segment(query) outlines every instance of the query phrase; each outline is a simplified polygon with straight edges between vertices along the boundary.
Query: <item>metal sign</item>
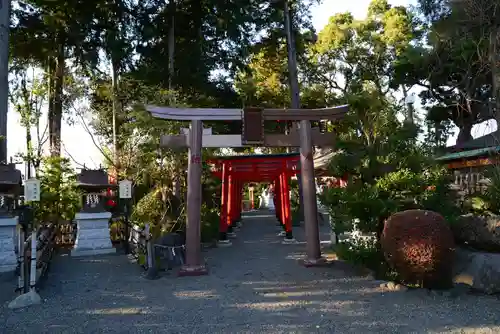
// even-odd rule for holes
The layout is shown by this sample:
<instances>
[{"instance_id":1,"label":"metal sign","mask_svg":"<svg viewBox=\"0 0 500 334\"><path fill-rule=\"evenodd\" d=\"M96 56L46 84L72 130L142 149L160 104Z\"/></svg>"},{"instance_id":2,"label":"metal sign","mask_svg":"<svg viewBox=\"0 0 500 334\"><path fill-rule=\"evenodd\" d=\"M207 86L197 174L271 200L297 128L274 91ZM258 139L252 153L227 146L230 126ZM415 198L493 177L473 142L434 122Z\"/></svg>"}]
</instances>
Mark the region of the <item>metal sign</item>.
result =
<instances>
[{"instance_id":1,"label":"metal sign","mask_svg":"<svg viewBox=\"0 0 500 334\"><path fill-rule=\"evenodd\" d=\"M131 199L132 197L132 182L129 180L121 180L119 183L119 198L124 199Z\"/></svg>"},{"instance_id":2,"label":"metal sign","mask_svg":"<svg viewBox=\"0 0 500 334\"><path fill-rule=\"evenodd\" d=\"M25 181L24 190L25 201L35 202L39 202L40 200L40 180L33 178L32 178Z\"/></svg>"}]
</instances>

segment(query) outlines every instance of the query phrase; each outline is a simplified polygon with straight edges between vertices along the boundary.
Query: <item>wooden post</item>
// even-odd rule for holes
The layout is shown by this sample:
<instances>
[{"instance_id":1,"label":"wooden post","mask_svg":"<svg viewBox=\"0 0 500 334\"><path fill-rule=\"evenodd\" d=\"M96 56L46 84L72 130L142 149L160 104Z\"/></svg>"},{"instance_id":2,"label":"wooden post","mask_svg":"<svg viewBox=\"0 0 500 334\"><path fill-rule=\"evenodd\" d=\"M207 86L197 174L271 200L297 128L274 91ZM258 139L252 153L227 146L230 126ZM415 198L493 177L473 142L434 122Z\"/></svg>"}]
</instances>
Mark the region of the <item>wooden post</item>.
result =
<instances>
[{"instance_id":1,"label":"wooden post","mask_svg":"<svg viewBox=\"0 0 500 334\"><path fill-rule=\"evenodd\" d=\"M24 247L25 239L25 235L24 228L19 225L18 226L18 239L18 264L20 272L19 271L18 280L18 290L20 294L22 294L28 292L25 286L25 266L24 259L25 251Z\"/></svg>"},{"instance_id":2,"label":"wooden post","mask_svg":"<svg viewBox=\"0 0 500 334\"><path fill-rule=\"evenodd\" d=\"M189 139L190 139L188 153L189 157L188 168L187 214L186 237L186 263L179 272L179 276L196 276L208 274L207 270L201 255L201 194L202 154L202 147L203 125L201 120L192 120L191 125Z\"/></svg>"},{"instance_id":3,"label":"wooden post","mask_svg":"<svg viewBox=\"0 0 500 334\"><path fill-rule=\"evenodd\" d=\"M324 258L322 258L321 254L317 216L318 216L313 157L312 151L313 147L311 136L311 125L309 120L302 120L300 123L300 137L301 141L300 152L301 174L301 178L304 207L304 215L306 238L306 258L304 261L304 266L312 266L321 265L326 262Z\"/></svg>"},{"instance_id":4,"label":"wooden post","mask_svg":"<svg viewBox=\"0 0 500 334\"><path fill-rule=\"evenodd\" d=\"M36 228L32 231L31 240L31 252L30 273L30 291L35 291L35 289L37 281L37 230Z\"/></svg>"},{"instance_id":5,"label":"wooden post","mask_svg":"<svg viewBox=\"0 0 500 334\"><path fill-rule=\"evenodd\" d=\"M154 247L153 240L151 234L151 228L149 223L145 225L145 229L144 232L146 240L146 250L147 272L145 276L145 278L150 279L155 279L159 278L155 262Z\"/></svg>"}]
</instances>

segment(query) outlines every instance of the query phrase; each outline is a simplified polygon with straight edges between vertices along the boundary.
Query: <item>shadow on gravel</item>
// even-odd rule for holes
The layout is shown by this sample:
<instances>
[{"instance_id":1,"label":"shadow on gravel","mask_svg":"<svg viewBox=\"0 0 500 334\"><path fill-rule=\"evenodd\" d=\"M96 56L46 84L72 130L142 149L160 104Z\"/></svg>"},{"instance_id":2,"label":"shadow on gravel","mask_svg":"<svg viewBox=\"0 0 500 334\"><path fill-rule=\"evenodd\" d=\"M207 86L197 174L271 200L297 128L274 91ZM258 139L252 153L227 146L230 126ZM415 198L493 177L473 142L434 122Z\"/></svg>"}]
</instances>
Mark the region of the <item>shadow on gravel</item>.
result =
<instances>
[{"instance_id":1,"label":"shadow on gravel","mask_svg":"<svg viewBox=\"0 0 500 334\"><path fill-rule=\"evenodd\" d=\"M52 268L46 285L41 293L44 303L25 310L9 311L4 304L0 308L0 333L202 333L441 333L445 332L484 333L500 332L500 327L496 327L500 302L497 297L465 296L456 299L429 295L425 291L387 292L379 288L379 283L360 276L341 263L337 263L328 268L303 268L295 260L303 255L304 245L282 245L277 237L275 222L249 218L230 248L210 249L205 253L210 270L209 276L178 278L172 273L154 281L145 280L139 267L130 263L125 256L107 256L92 258L72 258L65 256L58 257ZM303 240L303 231L296 228L296 239Z\"/></svg>"}]
</instances>

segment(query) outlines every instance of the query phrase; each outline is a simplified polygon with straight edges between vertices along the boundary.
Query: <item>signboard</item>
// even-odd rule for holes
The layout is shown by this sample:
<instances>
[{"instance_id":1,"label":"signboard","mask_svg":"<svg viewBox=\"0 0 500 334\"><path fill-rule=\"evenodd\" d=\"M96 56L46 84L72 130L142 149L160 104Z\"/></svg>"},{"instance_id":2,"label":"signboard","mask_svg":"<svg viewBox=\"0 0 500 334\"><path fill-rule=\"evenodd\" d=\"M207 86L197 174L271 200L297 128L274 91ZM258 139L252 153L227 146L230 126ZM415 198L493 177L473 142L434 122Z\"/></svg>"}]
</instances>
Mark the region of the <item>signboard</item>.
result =
<instances>
[{"instance_id":1,"label":"signboard","mask_svg":"<svg viewBox=\"0 0 500 334\"><path fill-rule=\"evenodd\" d=\"M40 201L40 180L33 178L32 178L25 181L24 190L25 201L38 202Z\"/></svg>"},{"instance_id":2,"label":"signboard","mask_svg":"<svg viewBox=\"0 0 500 334\"><path fill-rule=\"evenodd\" d=\"M500 159L496 158L497 159L491 158L482 158L480 159L468 160L451 162L447 165L449 170L450 169L456 169L474 167L486 166L494 164L499 162L500 160Z\"/></svg>"},{"instance_id":3,"label":"signboard","mask_svg":"<svg viewBox=\"0 0 500 334\"><path fill-rule=\"evenodd\" d=\"M245 108L243 112L242 122L242 134L241 136L243 145L264 145L264 120L262 114L262 109L258 108Z\"/></svg>"},{"instance_id":4,"label":"signboard","mask_svg":"<svg viewBox=\"0 0 500 334\"><path fill-rule=\"evenodd\" d=\"M119 198L122 199L131 199L132 197L132 182L129 180L121 180L119 183Z\"/></svg>"}]
</instances>

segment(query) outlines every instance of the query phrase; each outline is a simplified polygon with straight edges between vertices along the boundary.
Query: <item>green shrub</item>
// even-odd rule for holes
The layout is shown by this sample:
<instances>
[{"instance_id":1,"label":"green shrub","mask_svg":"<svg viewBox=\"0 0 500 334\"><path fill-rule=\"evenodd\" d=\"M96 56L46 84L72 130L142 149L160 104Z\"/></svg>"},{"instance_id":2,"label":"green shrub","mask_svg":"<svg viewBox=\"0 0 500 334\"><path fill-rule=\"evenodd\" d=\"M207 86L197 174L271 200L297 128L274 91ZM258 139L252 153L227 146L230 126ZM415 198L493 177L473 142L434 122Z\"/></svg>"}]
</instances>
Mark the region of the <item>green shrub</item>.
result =
<instances>
[{"instance_id":1,"label":"green shrub","mask_svg":"<svg viewBox=\"0 0 500 334\"><path fill-rule=\"evenodd\" d=\"M435 211L441 214L452 223L460 213L452 193L449 188L449 179L446 171L440 168L430 168L415 172L404 168L397 171L387 173L377 178L374 183L363 182L359 179L351 181L346 188L334 188L326 189L320 197L323 203L328 206L334 222L332 228L337 235L347 232L352 232L354 226L353 221L357 220L357 228L364 233L375 233L376 239L370 247L363 241L359 240L346 242L346 246L340 245L341 257L348 261L363 265L375 271L381 275L394 275L384 259L380 244L380 239L386 219L394 213L410 209L427 209Z\"/></svg>"},{"instance_id":2,"label":"green shrub","mask_svg":"<svg viewBox=\"0 0 500 334\"><path fill-rule=\"evenodd\" d=\"M140 199L133 209L130 219L136 224L141 227L145 227L145 224L149 223L152 230L152 234L156 237L164 233L166 233L184 229L185 225L185 221L184 206L177 197L173 196L173 194L160 188L156 188Z\"/></svg>"},{"instance_id":3,"label":"green shrub","mask_svg":"<svg viewBox=\"0 0 500 334\"><path fill-rule=\"evenodd\" d=\"M33 204L35 208L35 212L38 222L52 222L57 223L62 220L70 221L74 219L75 214L81 209L81 193L78 189L76 183L76 175L75 171L71 166L69 159L58 157L48 157L43 159L41 168L37 176L41 183L40 202Z\"/></svg>"},{"instance_id":4,"label":"green shrub","mask_svg":"<svg viewBox=\"0 0 500 334\"><path fill-rule=\"evenodd\" d=\"M201 210L201 242L211 242L218 239L219 232L220 216L220 212L219 208L211 208L204 204L203 203Z\"/></svg>"},{"instance_id":5,"label":"green shrub","mask_svg":"<svg viewBox=\"0 0 500 334\"><path fill-rule=\"evenodd\" d=\"M336 256L344 261L370 269L374 272L377 279L395 279L396 274L386 262L382 252L381 253L375 242L369 240L357 239L354 239L338 243L335 247Z\"/></svg>"}]
</instances>

